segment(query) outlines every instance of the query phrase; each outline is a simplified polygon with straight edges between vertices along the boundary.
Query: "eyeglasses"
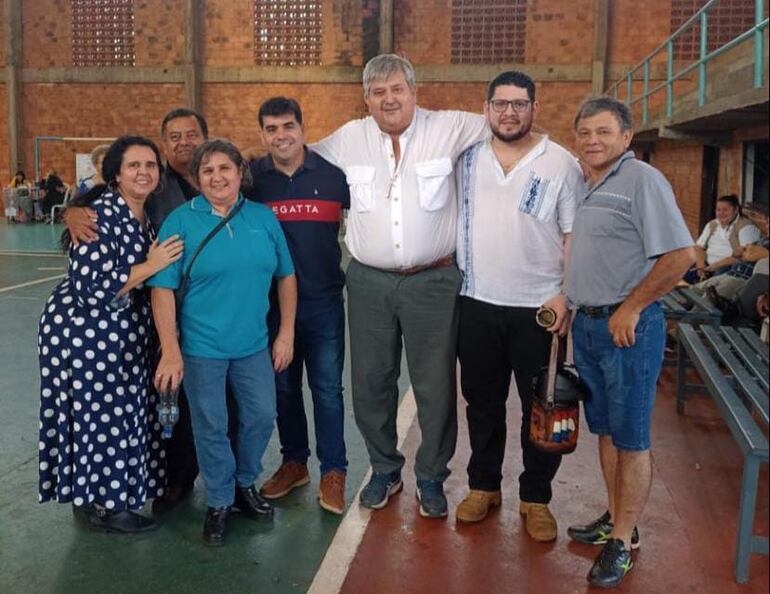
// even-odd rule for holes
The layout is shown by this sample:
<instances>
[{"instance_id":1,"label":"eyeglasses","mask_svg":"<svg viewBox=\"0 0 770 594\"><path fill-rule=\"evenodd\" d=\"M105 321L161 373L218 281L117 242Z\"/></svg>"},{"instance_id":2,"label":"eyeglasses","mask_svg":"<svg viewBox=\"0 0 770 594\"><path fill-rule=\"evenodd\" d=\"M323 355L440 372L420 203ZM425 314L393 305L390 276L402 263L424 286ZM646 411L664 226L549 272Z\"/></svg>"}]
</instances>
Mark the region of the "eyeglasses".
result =
<instances>
[{"instance_id":1,"label":"eyeglasses","mask_svg":"<svg viewBox=\"0 0 770 594\"><path fill-rule=\"evenodd\" d=\"M531 100L516 99L518 100L509 100L495 99L488 102L492 109L497 113L504 113L510 105L514 112L519 113L527 112L531 104Z\"/></svg>"}]
</instances>

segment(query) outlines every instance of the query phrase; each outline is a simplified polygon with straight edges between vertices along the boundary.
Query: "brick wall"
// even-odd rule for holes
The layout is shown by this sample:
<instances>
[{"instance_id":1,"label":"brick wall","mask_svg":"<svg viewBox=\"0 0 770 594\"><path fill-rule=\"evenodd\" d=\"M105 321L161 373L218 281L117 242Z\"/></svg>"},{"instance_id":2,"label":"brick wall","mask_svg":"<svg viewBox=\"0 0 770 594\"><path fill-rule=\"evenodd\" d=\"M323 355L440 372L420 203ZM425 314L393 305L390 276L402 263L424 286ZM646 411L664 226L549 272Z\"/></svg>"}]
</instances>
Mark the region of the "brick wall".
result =
<instances>
[{"instance_id":1,"label":"brick wall","mask_svg":"<svg viewBox=\"0 0 770 594\"><path fill-rule=\"evenodd\" d=\"M701 197L703 148L699 145L682 144L665 141L659 141L656 146L651 158L651 164L662 172L672 185L677 201L690 231L695 239L700 232L700 201Z\"/></svg>"},{"instance_id":2,"label":"brick wall","mask_svg":"<svg viewBox=\"0 0 770 594\"><path fill-rule=\"evenodd\" d=\"M526 44L526 62L536 64L584 64L592 62L593 48L593 29L594 23L592 5L592 0L575 0L568 2L561 0L532 0L528 6Z\"/></svg>"},{"instance_id":3,"label":"brick wall","mask_svg":"<svg viewBox=\"0 0 770 594\"><path fill-rule=\"evenodd\" d=\"M134 0L135 31L134 46L137 66L161 66L180 65L184 63L185 47L185 35L183 19L179 16L184 14L185 0Z\"/></svg>"},{"instance_id":4,"label":"brick wall","mask_svg":"<svg viewBox=\"0 0 770 594\"><path fill-rule=\"evenodd\" d=\"M640 2L636 0L610 0L608 56L610 62L631 65L636 64L665 40L670 34L671 0L659 0ZM666 60L664 55L661 59Z\"/></svg>"},{"instance_id":5,"label":"brick wall","mask_svg":"<svg viewBox=\"0 0 770 594\"><path fill-rule=\"evenodd\" d=\"M398 53L403 55L416 64L449 64L451 60L451 0L422 0L418 3L411 0L394 0L394 50Z\"/></svg>"},{"instance_id":6,"label":"brick wall","mask_svg":"<svg viewBox=\"0 0 770 594\"><path fill-rule=\"evenodd\" d=\"M22 5L22 27L24 66L30 68L69 67L72 63L71 9L70 0L25 0Z\"/></svg>"},{"instance_id":7,"label":"brick wall","mask_svg":"<svg viewBox=\"0 0 770 594\"><path fill-rule=\"evenodd\" d=\"M141 85L26 84L23 91L24 115L24 151L28 168L28 176L33 176L34 158L34 136L113 137L128 133L144 135L158 141L160 122L167 111L184 103L184 88L180 85L153 85L151 90ZM75 175L74 166L75 154L79 152L89 152L97 142L42 142L41 147L41 170L52 168L58 171L65 182L72 183Z\"/></svg>"},{"instance_id":8,"label":"brick wall","mask_svg":"<svg viewBox=\"0 0 770 594\"><path fill-rule=\"evenodd\" d=\"M226 137L240 147L262 146L257 115L260 104L267 98L278 95L287 95L297 99L302 107L306 139L310 142L319 140L350 119L366 115L359 84L333 85L309 84L305 85L270 84L249 85L227 84L209 84L204 87L202 101L212 136Z\"/></svg>"}]
</instances>

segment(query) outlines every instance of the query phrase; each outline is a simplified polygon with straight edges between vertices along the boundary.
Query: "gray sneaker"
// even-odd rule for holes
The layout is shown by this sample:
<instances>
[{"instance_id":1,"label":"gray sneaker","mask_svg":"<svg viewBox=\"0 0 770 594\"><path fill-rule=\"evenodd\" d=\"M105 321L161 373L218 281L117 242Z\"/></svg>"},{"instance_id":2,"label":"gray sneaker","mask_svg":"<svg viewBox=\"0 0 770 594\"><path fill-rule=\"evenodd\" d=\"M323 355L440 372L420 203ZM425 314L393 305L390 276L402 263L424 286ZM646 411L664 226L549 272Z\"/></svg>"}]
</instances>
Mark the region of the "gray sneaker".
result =
<instances>
[{"instance_id":1,"label":"gray sneaker","mask_svg":"<svg viewBox=\"0 0 770 594\"><path fill-rule=\"evenodd\" d=\"M400 472L396 471L391 473L373 473L369 482L360 493L360 504L370 509L381 509L386 506L391 495L398 493L403 487Z\"/></svg>"}]
</instances>

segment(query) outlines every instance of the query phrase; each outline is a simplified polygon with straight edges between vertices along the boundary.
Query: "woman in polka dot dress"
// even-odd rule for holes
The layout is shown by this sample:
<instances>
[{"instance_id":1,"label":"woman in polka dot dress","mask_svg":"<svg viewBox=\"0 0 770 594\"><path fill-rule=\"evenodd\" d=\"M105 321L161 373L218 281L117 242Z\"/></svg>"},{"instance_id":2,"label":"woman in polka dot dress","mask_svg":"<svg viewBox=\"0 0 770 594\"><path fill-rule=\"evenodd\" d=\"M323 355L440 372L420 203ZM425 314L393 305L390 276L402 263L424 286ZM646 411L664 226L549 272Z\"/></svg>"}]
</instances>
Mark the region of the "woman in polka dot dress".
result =
<instances>
[{"instance_id":1,"label":"woman in polka dot dress","mask_svg":"<svg viewBox=\"0 0 770 594\"><path fill-rule=\"evenodd\" d=\"M40 321L38 338L41 381L39 464L39 501L71 502L76 516L90 527L111 532L136 532L154 528L154 521L135 513L150 498L162 493L164 473L158 423L153 419L155 408L149 380L151 329L150 301L142 282L182 256L183 243L175 236L160 244L151 242L147 234L143 206L145 200L158 184L161 161L157 147L146 138L123 136L111 145L103 162L103 176L109 187L90 206L98 215L99 239L87 244L70 245L68 276L56 287L47 302Z\"/></svg>"}]
</instances>

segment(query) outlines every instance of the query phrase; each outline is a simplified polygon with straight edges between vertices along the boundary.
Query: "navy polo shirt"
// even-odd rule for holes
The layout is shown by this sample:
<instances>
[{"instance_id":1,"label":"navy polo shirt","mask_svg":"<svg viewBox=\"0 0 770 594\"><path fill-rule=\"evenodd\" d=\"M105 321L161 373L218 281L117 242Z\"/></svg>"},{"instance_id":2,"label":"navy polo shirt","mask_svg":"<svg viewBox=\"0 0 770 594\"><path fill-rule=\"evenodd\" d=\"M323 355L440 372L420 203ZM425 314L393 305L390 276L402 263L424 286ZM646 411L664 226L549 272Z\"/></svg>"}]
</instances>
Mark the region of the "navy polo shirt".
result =
<instances>
[{"instance_id":1,"label":"navy polo shirt","mask_svg":"<svg viewBox=\"0 0 770 594\"><path fill-rule=\"evenodd\" d=\"M341 251L338 239L341 211L350 207L349 189L344 173L317 154L305 147L305 161L291 177L276 169L270 155L249 164L253 180L252 187L243 191L246 198L269 206L277 217L285 234L296 272L300 300L312 299L340 298L344 282L344 274L340 267Z\"/></svg>"}]
</instances>

